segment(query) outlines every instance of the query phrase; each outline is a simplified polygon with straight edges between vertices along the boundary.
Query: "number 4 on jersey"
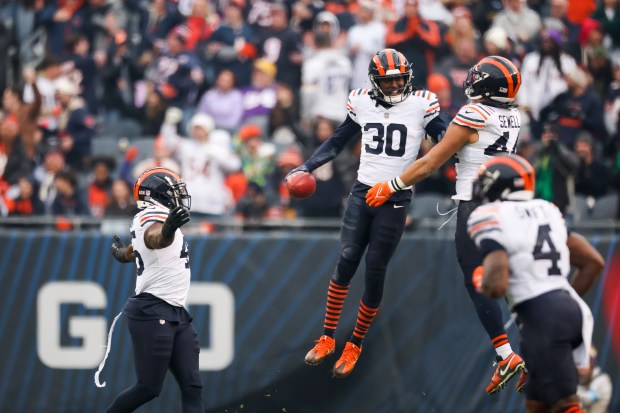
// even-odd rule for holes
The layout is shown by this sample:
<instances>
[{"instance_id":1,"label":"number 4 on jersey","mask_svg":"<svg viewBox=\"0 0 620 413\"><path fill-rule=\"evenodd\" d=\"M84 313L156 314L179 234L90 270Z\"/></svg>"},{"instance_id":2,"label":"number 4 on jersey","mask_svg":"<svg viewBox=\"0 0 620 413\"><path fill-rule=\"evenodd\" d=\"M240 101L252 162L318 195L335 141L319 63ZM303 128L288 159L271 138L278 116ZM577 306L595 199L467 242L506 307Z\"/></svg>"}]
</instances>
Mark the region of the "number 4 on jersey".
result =
<instances>
[{"instance_id":1,"label":"number 4 on jersey","mask_svg":"<svg viewBox=\"0 0 620 413\"><path fill-rule=\"evenodd\" d=\"M561 254L557 250L550 236L550 232L551 230L549 224L539 225L536 244L532 253L536 261L537 260L551 260L551 266L548 270L548 276L557 275L562 275L558 263ZM544 252L542 251L546 242L548 246L548 251Z\"/></svg>"}]
</instances>

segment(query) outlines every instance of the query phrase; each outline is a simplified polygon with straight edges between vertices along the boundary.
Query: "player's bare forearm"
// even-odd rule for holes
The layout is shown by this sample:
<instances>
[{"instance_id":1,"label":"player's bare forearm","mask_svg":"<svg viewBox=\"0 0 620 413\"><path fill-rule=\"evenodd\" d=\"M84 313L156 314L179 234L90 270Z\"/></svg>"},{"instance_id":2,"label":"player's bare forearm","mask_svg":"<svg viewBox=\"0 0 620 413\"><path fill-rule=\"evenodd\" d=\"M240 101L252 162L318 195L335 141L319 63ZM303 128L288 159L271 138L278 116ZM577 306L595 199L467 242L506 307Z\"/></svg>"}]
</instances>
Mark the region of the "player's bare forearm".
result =
<instances>
[{"instance_id":1,"label":"player's bare forearm","mask_svg":"<svg viewBox=\"0 0 620 413\"><path fill-rule=\"evenodd\" d=\"M403 183L407 186L414 185L419 182L428 177L441 165L435 166L436 162L433 162L432 159L427 158L428 154L423 157L417 160L402 173L401 173L399 177Z\"/></svg>"},{"instance_id":2,"label":"player's bare forearm","mask_svg":"<svg viewBox=\"0 0 620 413\"><path fill-rule=\"evenodd\" d=\"M164 225L161 223L154 223L148 227L144 234L144 239L146 246L152 249L161 249L170 246L174 240L174 232L171 236L168 234L164 234L164 231L162 231Z\"/></svg>"},{"instance_id":3,"label":"player's bare forearm","mask_svg":"<svg viewBox=\"0 0 620 413\"><path fill-rule=\"evenodd\" d=\"M446 162L466 144L476 142L478 138L478 134L475 130L452 123L448 128L445 135L440 142L433 147L428 153L421 158L417 160L411 165L399 176L402 182L407 186L414 185L429 176Z\"/></svg>"},{"instance_id":4,"label":"player's bare forearm","mask_svg":"<svg viewBox=\"0 0 620 413\"><path fill-rule=\"evenodd\" d=\"M484 273L481 287L482 293L492 298L499 298L505 295L508 286L509 270L509 265L508 254L502 250L490 252L484 259L483 264Z\"/></svg>"},{"instance_id":5,"label":"player's bare forearm","mask_svg":"<svg viewBox=\"0 0 620 413\"><path fill-rule=\"evenodd\" d=\"M586 240L588 239L577 233L573 232L568 236L567 243L570 253L570 262L572 266L576 267L576 270L571 281L571 284L578 294L582 295L586 293L601 273L605 264L604 260L600 253Z\"/></svg>"}]
</instances>

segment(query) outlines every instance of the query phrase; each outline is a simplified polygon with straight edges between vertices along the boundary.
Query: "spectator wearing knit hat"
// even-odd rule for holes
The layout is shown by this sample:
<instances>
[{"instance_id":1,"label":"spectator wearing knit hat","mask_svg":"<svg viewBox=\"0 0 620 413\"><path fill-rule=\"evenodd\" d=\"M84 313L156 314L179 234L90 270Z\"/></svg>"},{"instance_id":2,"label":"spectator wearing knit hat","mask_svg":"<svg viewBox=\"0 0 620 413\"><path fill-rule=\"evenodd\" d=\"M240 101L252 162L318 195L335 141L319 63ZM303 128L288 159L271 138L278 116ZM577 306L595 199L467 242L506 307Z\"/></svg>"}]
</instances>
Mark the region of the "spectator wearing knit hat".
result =
<instances>
[{"instance_id":1,"label":"spectator wearing knit hat","mask_svg":"<svg viewBox=\"0 0 620 413\"><path fill-rule=\"evenodd\" d=\"M202 113L195 114L191 119L188 126L190 138L182 138L177 134L176 129L183 117L182 111L177 108L168 108L161 133L165 145L180 162L182 175L192 196L192 215L199 217L220 216L230 211L232 207L232 198L228 189L225 185L226 174L240 170L240 160L233 151L229 133L223 130L216 129L213 119L207 115Z\"/></svg>"}]
</instances>

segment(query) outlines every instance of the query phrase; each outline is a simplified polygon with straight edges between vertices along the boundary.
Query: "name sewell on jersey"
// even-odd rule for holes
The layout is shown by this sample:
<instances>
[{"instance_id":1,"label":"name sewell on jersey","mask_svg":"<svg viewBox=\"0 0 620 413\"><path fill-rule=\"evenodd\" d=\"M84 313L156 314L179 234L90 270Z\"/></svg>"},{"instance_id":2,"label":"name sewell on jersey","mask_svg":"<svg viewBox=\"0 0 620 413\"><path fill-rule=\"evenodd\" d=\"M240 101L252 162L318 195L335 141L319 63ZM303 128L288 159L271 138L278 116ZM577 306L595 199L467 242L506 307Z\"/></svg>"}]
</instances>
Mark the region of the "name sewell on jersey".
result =
<instances>
[{"instance_id":1,"label":"name sewell on jersey","mask_svg":"<svg viewBox=\"0 0 620 413\"><path fill-rule=\"evenodd\" d=\"M464 145L456 154L458 160L456 164L456 194L451 198L466 201L471 200L472 192L472 184L476 180L480 166L496 154L504 152L514 153L516 149L521 121L520 114L517 108L498 108L478 103L463 106L453 120L453 123L473 129L477 131L479 138L477 142Z\"/></svg>"},{"instance_id":2,"label":"name sewell on jersey","mask_svg":"<svg viewBox=\"0 0 620 413\"><path fill-rule=\"evenodd\" d=\"M377 103L369 94L369 89L356 89L350 93L347 105L348 114L351 119L360 125L362 133L362 146L358 176L358 180L365 185L372 186L379 182L386 181L399 174L416 159L422 139L426 136L425 126L441 112L437 97L434 93L424 90L420 90L413 93L402 102L387 108Z\"/></svg>"},{"instance_id":3,"label":"name sewell on jersey","mask_svg":"<svg viewBox=\"0 0 620 413\"><path fill-rule=\"evenodd\" d=\"M156 222L164 223L168 215L168 209L160 207L151 206L136 214L131 225L132 245L136 258L137 272L135 294L148 293L155 295L173 306L184 306L190 285L189 253L187 244L180 229L176 229L174 241L170 246L160 249L151 249L146 246L144 240L144 233L149 226Z\"/></svg>"}]
</instances>

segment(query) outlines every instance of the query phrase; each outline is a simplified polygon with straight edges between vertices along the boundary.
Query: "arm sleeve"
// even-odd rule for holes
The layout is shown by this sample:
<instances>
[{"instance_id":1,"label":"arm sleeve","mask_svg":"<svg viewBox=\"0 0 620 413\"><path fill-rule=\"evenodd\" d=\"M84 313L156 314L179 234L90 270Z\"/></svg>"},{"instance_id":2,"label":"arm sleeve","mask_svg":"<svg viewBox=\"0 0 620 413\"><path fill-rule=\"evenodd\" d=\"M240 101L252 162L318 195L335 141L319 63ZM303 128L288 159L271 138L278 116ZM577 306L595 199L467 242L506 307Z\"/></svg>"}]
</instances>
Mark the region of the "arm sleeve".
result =
<instances>
[{"instance_id":1,"label":"arm sleeve","mask_svg":"<svg viewBox=\"0 0 620 413\"><path fill-rule=\"evenodd\" d=\"M444 119L443 114L439 114L435 117L425 126L426 133L434 143L438 143L443 137L445 133L448 126L448 122Z\"/></svg>"},{"instance_id":2,"label":"arm sleeve","mask_svg":"<svg viewBox=\"0 0 620 413\"><path fill-rule=\"evenodd\" d=\"M361 129L360 125L355 122L349 115L344 122L335 130L330 138L321 145L305 163L309 170L312 171L335 158L346 146L350 142L359 136Z\"/></svg>"}]
</instances>

